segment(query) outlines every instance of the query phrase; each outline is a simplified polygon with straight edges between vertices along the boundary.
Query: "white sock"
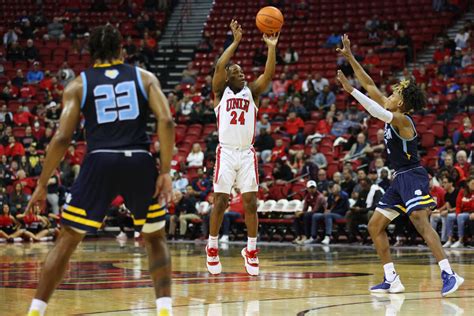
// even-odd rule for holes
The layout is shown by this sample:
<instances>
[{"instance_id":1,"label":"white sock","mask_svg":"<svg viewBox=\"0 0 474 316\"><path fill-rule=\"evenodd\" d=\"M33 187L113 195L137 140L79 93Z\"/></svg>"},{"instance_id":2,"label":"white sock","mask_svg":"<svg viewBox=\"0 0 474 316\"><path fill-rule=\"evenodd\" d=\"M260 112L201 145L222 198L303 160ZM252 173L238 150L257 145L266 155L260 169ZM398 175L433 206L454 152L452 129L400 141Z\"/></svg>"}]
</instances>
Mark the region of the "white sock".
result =
<instances>
[{"instance_id":1,"label":"white sock","mask_svg":"<svg viewBox=\"0 0 474 316\"><path fill-rule=\"evenodd\" d=\"M162 297L157 299L156 298L157 313L159 314L160 311L164 309L170 311L171 313L172 309L172 301L171 297Z\"/></svg>"},{"instance_id":2,"label":"white sock","mask_svg":"<svg viewBox=\"0 0 474 316\"><path fill-rule=\"evenodd\" d=\"M209 235L208 243L208 247L211 248L218 248L218 236L213 236Z\"/></svg>"},{"instance_id":3,"label":"white sock","mask_svg":"<svg viewBox=\"0 0 474 316\"><path fill-rule=\"evenodd\" d=\"M49 237L44 237L40 238L40 241L49 241L53 239L50 235Z\"/></svg>"},{"instance_id":4,"label":"white sock","mask_svg":"<svg viewBox=\"0 0 474 316\"><path fill-rule=\"evenodd\" d=\"M388 282L392 282L396 277L397 274L396 273L393 262L389 262L391 263L388 263L383 266L385 277L385 278Z\"/></svg>"},{"instance_id":5,"label":"white sock","mask_svg":"<svg viewBox=\"0 0 474 316\"><path fill-rule=\"evenodd\" d=\"M248 237L247 250L252 251L256 250L257 240L257 238Z\"/></svg>"},{"instance_id":6,"label":"white sock","mask_svg":"<svg viewBox=\"0 0 474 316\"><path fill-rule=\"evenodd\" d=\"M453 272L452 270L449 262L448 259L444 259L440 261L439 260L438 264L442 272L443 271L444 271L450 274L453 274Z\"/></svg>"},{"instance_id":7,"label":"white sock","mask_svg":"<svg viewBox=\"0 0 474 316\"><path fill-rule=\"evenodd\" d=\"M47 303L41 300L35 299L33 299L30 307L29 312L36 311L40 312L40 316L44 316L46 308L47 308Z\"/></svg>"},{"instance_id":8,"label":"white sock","mask_svg":"<svg viewBox=\"0 0 474 316\"><path fill-rule=\"evenodd\" d=\"M6 239L4 238L0 238L0 242L6 242Z\"/></svg>"},{"instance_id":9,"label":"white sock","mask_svg":"<svg viewBox=\"0 0 474 316\"><path fill-rule=\"evenodd\" d=\"M19 237L13 239L15 243L16 242L20 242L24 240L23 239Z\"/></svg>"}]
</instances>

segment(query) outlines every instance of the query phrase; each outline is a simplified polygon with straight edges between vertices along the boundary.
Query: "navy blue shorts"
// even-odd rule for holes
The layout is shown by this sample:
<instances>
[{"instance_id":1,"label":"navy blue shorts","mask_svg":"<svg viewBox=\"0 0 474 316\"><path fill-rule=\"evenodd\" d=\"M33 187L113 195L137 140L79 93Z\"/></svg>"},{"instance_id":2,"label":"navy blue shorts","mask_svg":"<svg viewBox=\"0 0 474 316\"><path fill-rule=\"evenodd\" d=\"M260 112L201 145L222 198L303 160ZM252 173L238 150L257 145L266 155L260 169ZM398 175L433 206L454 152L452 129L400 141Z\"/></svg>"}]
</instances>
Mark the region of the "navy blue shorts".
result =
<instances>
[{"instance_id":1,"label":"navy blue shorts","mask_svg":"<svg viewBox=\"0 0 474 316\"><path fill-rule=\"evenodd\" d=\"M392 183L383 196L378 205L378 208L395 210L405 214L410 215L412 211L428 208L436 208L436 202L430 194L429 185L429 177L427 172L424 167L421 166L404 171L400 171L395 177Z\"/></svg>"},{"instance_id":2,"label":"navy blue shorts","mask_svg":"<svg viewBox=\"0 0 474 316\"><path fill-rule=\"evenodd\" d=\"M82 165L79 176L73 185L66 201L62 215L61 223L85 231L94 232L102 226L102 222L111 203L116 196L120 195L124 198L126 207L131 211L135 226L139 231L145 223L155 223L165 219L166 209L157 203L153 198L157 176L155 161L147 151L133 151L113 152L105 151L91 152L86 156Z\"/></svg>"}]
</instances>

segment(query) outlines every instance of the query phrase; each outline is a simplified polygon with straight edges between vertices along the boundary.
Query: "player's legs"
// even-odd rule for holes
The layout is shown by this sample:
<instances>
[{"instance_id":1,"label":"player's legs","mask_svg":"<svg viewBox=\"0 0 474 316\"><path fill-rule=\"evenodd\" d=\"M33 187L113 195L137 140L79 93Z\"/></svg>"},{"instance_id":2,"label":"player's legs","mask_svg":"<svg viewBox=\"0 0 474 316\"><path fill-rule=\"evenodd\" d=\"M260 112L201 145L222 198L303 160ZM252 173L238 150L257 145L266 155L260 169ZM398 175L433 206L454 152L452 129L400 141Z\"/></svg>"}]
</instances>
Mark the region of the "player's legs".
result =
<instances>
[{"instance_id":1,"label":"player's legs","mask_svg":"<svg viewBox=\"0 0 474 316\"><path fill-rule=\"evenodd\" d=\"M166 241L165 222L163 221L160 223L151 224L146 224L142 230L143 238L148 257L149 271L154 287L158 314L163 310L171 311L171 256ZM161 226L163 227L155 231L149 228L158 228Z\"/></svg>"},{"instance_id":2,"label":"player's legs","mask_svg":"<svg viewBox=\"0 0 474 316\"><path fill-rule=\"evenodd\" d=\"M35 315L34 311L38 311L40 316L44 315L46 305L57 286L61 283L66 269L71 256L79 244L85 236L85 232L74 229L66 225L63 225L57 241L52 249L48 254L46 258L41 272L37 289L30 310L30 315Z\"/></svg>"},{"instance_id":3,"label":"player's legs","mask_svg":"<svg viewBox=\"0 0 474 316\"><path fill-rule=\"evenodd\" d=\"M434 230L430 224L429 220L429 216L431 211L428 209L420 209L412 212L409 217L411 221L419 233L423 238L432 252L438 262L446 258L446 256L442 247L438 233Z\"/></svg>"},{"instance_id":4,"label":"player's legs","mask_svg":"<svg viewBox=\"0 0 474 316\"><path fill-rule=\"evenodd\" d=\"M242 194L243 204L245 212L245 221L249 238L256 238L258 233L258 226L257 203L257 192L247 192Z\"/></svg>"},{"instance_id":5,"label":"player's legs","mask_svg":"<svg viewBox=\"0 0 474 316\"><path fill-rule=\"evenodd\" d=\"M382 264L386 264L392 262L390 251L390 247L388 237L386 231L387 226L389 225L392 220L384 215L379 211L375 211L368 224L368 230Z\"/></svg>"},{"instance_id":6,"label":"player's legs","mask_svg":"<svg viewBox=\"0 0 474 316\"><path fill-rule=\"evenodd\" d=\"M214 206L211 212L210 217L210 225L209 232L210 236L217 236L218 238L220 228L222 224L223 218L225 212L228 207L230 194L224 193L214 192Z\"/></svg>"},{"instance_id":7,"label":"player's legs","mask_svg":"<svg viewBox=\"0 0 474 316\"><path fill-rule=\"evenodd\" d=\"M7 239L11 237L3 231L1 230L0 230L0 238L2 238Z\"/></svg>"}]
</instances>

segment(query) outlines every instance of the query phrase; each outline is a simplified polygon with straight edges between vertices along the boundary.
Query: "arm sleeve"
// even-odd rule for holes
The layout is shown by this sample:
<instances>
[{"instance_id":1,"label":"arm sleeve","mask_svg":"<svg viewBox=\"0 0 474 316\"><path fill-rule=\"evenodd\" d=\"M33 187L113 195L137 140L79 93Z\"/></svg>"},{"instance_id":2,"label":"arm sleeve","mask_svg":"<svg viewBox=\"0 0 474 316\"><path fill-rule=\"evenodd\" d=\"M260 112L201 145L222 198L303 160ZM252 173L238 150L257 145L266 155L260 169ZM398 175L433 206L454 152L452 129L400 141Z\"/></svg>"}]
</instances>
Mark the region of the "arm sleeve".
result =
<instances>
[{"instance_id":1,"label":"arm sleeve","mask_svg":"<svg viewBox=\"0 0 474 316\"><path fill-rule=\"evenodd\" d=\"M356 89L355 88L351 94L369 113L371 115L387 123L391 122L393 118L393 114L389 111L386 110L380 105L379 104L363 94L358 90Z\"/></svg>"}]
</instances>

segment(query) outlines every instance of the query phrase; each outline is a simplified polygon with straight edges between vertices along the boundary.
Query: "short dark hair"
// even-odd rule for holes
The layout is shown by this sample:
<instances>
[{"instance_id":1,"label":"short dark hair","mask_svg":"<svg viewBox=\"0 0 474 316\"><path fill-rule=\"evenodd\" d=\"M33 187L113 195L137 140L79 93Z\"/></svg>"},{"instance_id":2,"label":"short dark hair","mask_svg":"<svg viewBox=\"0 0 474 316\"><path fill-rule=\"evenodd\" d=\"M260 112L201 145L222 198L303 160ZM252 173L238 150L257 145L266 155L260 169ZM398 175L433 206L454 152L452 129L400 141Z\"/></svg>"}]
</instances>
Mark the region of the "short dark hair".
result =
<instances>
[{"instance_id":1,"label":"short dark hair","mask_svg":"<svg viewBox=\"0 0 474 316\"><path fill-rule=\"evenodd\" d=\"M95 60L110 60L119 58L122 39L120 32L116 28L109 24L105 25L96 27L92 32L89 41L89 45L90 53L94 61Z\"/></svg>"},{"instance_id":2,"label":"short dark hair","mask_svg":"<svg viewBox=\"0 0 474 316\"><path fill-rule=\"evenodd\" d=\"M426 95L422 90L417 84L414 78L408 81L402 81L399 86L400 86L400 94L403 100L404 108L407 112L412 112L410 111L416 112L422 109L426 105L427 101Z\"/></svg>"},{"instance_id":3,"label":"short dark hair","mask_svg":"<svg viewBox=\"0 0 474 316\"><path fill-rule=\"evenodd\" d=\"M447 176L442 178L444 179L442 180L446 179L448 183L454 184L455 182L455 181L451 176Z\"/></svg>"}]
</instances>

